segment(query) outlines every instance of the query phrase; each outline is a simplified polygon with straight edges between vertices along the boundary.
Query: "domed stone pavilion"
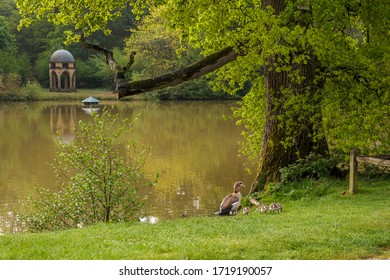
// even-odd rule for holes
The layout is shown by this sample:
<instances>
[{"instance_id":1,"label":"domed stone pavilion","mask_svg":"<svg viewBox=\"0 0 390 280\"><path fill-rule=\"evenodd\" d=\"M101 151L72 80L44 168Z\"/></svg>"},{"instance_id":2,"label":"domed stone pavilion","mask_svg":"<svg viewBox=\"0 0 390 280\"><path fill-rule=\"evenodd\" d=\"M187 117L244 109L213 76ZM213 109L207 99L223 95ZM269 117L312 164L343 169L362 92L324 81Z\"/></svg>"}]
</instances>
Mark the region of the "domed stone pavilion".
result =
<instances>
[{"instance_id":1,"label":"domed stone pavilion","mask_svg":"<svg viewBox=\"0 0 390 280\"><path fill-rule=\"evenodd\" d=\"M67 92L76 91L76 78L75 61L73 56L70 52L63 49L61 49L56 51L51 55L49 66L50 87L50 91L56 91L60 92L63 91Z\"/></svg>"}]
</instances>

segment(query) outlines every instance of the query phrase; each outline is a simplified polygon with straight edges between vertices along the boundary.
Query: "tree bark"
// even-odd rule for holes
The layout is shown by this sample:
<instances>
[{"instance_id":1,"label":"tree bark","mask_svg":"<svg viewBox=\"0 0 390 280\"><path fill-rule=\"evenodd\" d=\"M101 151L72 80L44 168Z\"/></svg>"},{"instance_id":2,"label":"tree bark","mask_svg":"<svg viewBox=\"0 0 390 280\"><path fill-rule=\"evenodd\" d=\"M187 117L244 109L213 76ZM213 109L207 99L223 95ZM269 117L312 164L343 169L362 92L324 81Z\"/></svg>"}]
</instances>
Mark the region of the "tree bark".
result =
<instances>
[{"instance_id":1,"label":"tree bark","mask_svg":"<svg viewBox=\"0 0 390 280\"><path fill-rule=\"evenodd\" d=\"M293 163L299 158L303 158L307 156L311 153L324 154L328 154L328 149L327 142L324 136L317 138L314 137L315 131L321 130L321 108L318 101L315 97L317 89L322 86L315 80L316 69L319 67L315 55L311 54L310 59L305 63L292 65L293 70L298 70L300 75L306 78L302 83L294 82L289 76L289 72L283 71L277 71L272 65L278 61L278 56L270 57L267 62L265 68L266 96L266 121L263 134L262 147L256 177L251 187L250 193L263 191L268 183L280 180L280 169ZM296 95L307 95L307 104L311 111L306 111L303 108L299 110L295 108L290 109L285 106L288 97L282 91L287 89ZM283 0L263 0L263 9L267 6L271 6L277 14L283 11L285 4ZM285 116L288 112L288 119L293 121L287 124L280 116ZM286 140L292 142L286 144ZM290 54L292 58L295 54Z\"/></svg>"},{"instance_id":2,"label":"tree bark","mask_svg":"<svg viewBox=\"0 0 390 280\"><path fill-rule=\"evenodd\" d=\"M281 101L285 98L281 90L288 87L291 88L295 87L296 91L305 90L301 87L293 84L289 78L287 72L277 72L266 67L265 72L265 77L267 90L266 93L266 122L263 133L262 148L260 155L259 164L256 177L251 187L251 193L256 192L263 191L268 183L278 181L280 177L280 169L293 163L299 158L307 157L310 153L325 154L329 153L326 140L324 136L318 139L314 139L313 135L316 129L319 129L321 120L311 120L309 115L304 122L291 125L281 121L279 117L286 114L286 109ZM321 115L321 109L318 103L315 103L315 99L308 105L312 108L311 113ZM290 112L289 117L296 120L302 119L302 111ZM283 143L286 139L293 137L293 143ZM308 70L314 75L314 68L302 70ZM306 68L304 64L300 67ZM305 79L310 79L310 76ZM292 131L295 134L291 135Z\"/></svg>"}]
</instances>

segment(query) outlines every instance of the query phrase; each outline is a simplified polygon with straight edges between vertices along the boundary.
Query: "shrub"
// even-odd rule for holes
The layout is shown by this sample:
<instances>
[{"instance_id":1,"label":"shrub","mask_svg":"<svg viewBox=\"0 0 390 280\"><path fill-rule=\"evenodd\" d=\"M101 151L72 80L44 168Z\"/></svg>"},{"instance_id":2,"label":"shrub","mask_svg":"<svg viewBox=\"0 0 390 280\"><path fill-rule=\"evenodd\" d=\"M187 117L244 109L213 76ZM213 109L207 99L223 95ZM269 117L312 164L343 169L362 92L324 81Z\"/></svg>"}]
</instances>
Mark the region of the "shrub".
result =
<instances>
[{"instance_id":1,"label":"shrub","mask_svg":"<svg viewBox=\"0 0 390 280\"><path fill-rule=\"evenodd\" d=\"M332 180L332 175L336 174L337 167L340 163L342 159L337 156L331 157L326 157L316 154L311 154L305 158L297 160L295 163L280 169L281 178L280 182L268 185L266 191L263 195L265 199L283 198L292 200L316 198L328 195L331 189L331 185L338 181Z\"/></svg>"},{"instance_id":2,"label":"shrub","mask_svg":"<svg viewBox=\"0 0 390 280\"><path fill-rule=\"evenodd\" d=\"M320 155L316 154L309 154L306 158L302 159L298 159L295 163L288 166L280 169L281 179L282 183L294 182L298 182L305 178L310 178L317 179L331 176L332 172L336 169L339 162L338 158L330 157L324 157Z\"/></svg>"},{"instance_id":3,"label":"shrub","mask_svg":"<svg viewBox=\"0 0 390 280\"><path fill-rule=\"evenodd\" d=\"M390 167L386 166L380 166L367 163L359 163L359 179L372 181L377 180L386 180L390 179Z\"/></svg>"},{"instance_id":4,"label":"shrub","mask_svg":"<svg viewBox=\"0 0 390 280\"><path fill-rule=\"evenodd\" d=\"M306 178L298 182L280 183L274 183L268 186L267 190L265 194L266 199L273 199L277 198L280 199L299 200L317 198L322 197L328 195L331 191L331 187L334 182L330 180L322 180L320 181L309 178Z\"/></svg>"},{"instance_id":5,"label":"shrub","mask_svg":"<svg viewBox=\"0 0 390 280\"><path fill-rule=\"evenodd\" d=\"M24 100L24 98L21 93L21 91L20 93L22 81L21 83L21 77L17 74L13 73L7 74L3 72L0 67L0 100L3 101L13 101Z\"/></svg>"},{"instance_id":6,"label":"shrub","mask_svg":"<svg viewBox=\"0 0 390 280\"><path fill-rule=\"evenodd\" d=\"M111 114L108 110L104 110L102 115L94 114L92 122L80 122L76 134L75 140L70 143L61 142L59 136L57 142L59 147L54 166L58 178L62 180L62 186L59 191L54 193L43 188L39 189L37 198L29 197L30 210L18 215L28 231L55 230L100 222L121 221L130 221L143 206L147 198L138 192L139 187L152 186L155 182L145 182L143 175L143 167L148 154L144 148L139 148L135 141L128 145L123 145L124 134L131 128L133 123L127 119L121 124L117 126L118 116Z\"/></svg>"},{"instance_id":7,"label":"shrub","mask_svg":"<svg viewBox=\"0 0 390 280\"><path fill-rule=\"evenodd\" d=\"M11 83L15 82L18 84L25 83L32 74L31 67L29 63L29 59L27 55L22 53L17 53L2 51L0 49L0 72L3 72L6 76L11 75L11 79L9 85L14 89L15 85Z\"/></svg>"},{"instance_id":8,"label":"shrub","mask_svg":"<svg viewBox=\"0 0 390 280\"><path fill-rule=\"evenodd\" d=\"M34 81L33 82L29 82L24 86L22 88L22 93L28 101L29 100L37 100L39 95L42 91L42 88L38 82Z\"/></svg>"}]
</instances>

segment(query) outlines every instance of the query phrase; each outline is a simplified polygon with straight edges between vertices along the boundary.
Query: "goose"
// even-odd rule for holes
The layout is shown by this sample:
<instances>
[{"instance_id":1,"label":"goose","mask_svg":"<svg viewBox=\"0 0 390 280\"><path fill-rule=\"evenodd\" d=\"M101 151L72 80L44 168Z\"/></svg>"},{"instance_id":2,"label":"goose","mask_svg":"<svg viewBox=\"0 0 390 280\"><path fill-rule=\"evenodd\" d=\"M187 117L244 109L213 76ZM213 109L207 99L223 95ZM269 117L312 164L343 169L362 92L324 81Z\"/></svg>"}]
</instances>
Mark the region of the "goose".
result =
<instances>
[{"instance_id":1,"label":"goose","mask_svg":"<svg viewBox=\"0 0 390 280\"><path fill-rule=\"evenodd\" d=\"M215 214L222 215L227 215L232 214L232 215L236 214L238 209L240 205L242 196L240 192L241 187L245 187L245 186L242 181L237 181L233 186L233 193L226 196L221 202L219 211Z\"/></svg>"}]
</instances>

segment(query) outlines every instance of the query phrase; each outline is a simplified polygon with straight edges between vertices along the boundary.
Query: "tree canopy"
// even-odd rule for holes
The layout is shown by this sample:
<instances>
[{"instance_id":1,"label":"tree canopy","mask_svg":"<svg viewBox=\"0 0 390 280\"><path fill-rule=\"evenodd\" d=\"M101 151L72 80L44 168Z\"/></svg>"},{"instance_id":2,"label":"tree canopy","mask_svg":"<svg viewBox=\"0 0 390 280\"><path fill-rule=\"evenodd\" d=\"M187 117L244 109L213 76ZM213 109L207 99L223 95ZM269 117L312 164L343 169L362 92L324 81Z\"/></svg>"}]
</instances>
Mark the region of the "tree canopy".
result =
<instances>
[{"instance_id":1,"label":"tree canopy","mask_svg":"<svg viewBox=\"0 0 390 280\"><path fill-rule=\"evenodd\" d=\"M219 71L219 85L226 90L235 91L250 83L251 89L236 112L240 122L247 127L246 136L249 142L242 148L246 154L255 158L260 154L260 164L257 177L258 185L268 181L273 181L279 168L313 152L325 153L327 145L333 151L340 150L345 153L352 148L359 148L362 153L386 153L390 151L389 130L390 121L389 116L389 51L390 3L383 1L356 0L336 1L311 0L307 1L273 1L269 0L247 1L168 1L171 6L169 15L175 27L186 30L189 40L201 47L208 53L214 52L222 46L232 46L240 55L236 61L227 65ZM276 167L272 172L268 170L272 164ZM311 141L312 147L304 146ZM325 140L328 144L318 144Z\"/></svg>"},{"instance_id":2,"label":"tree canopy","mask_svg":"<svg viewBox=\"0 0 390 280\"><path fill-rule=\"evenodd\" d=\"M62 0L56 1L48 0L40 1L34 0L30 1L18 0L16 2L21 14L22 18L20 22L20 26L29 26L37 21L44 19L55 24L67 26L68 28L66 32L68 36L68 40L76 40L80 39L80 32L88 36L97 31L102 30L107 34L111 33L107 26L109 21L114 19L121 15L119 8L124 8L126 5L126 1L119 0L105 1L98 0L86 1L68 1Z\"/></svg>"}]
</instances>

